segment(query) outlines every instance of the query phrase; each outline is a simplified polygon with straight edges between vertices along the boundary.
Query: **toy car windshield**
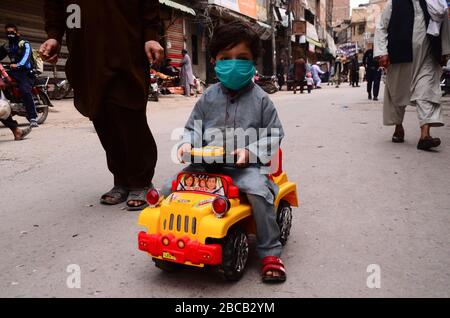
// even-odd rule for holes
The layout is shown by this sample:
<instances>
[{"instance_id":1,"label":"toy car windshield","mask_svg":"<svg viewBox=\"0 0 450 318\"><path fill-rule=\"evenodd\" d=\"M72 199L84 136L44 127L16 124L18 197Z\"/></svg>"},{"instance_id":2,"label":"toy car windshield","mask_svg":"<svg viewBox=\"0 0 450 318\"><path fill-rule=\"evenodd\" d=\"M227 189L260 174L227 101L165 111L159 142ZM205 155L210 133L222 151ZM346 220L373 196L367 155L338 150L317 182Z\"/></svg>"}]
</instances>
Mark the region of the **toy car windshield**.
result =
<instances>
[{"instance_id":1,"label":"toy car windshield","mask_svg":"<svg viewBox=\"0 0 450 318\"><path fill-rule=\"evenodd\" d=\"M220 177L215 175L195 174L186 174L188 173L179 175L178 182L177 191L187 191L202 192L215 195L225 196L228 185L228 181Z\"/></svg>"}]
</instances>

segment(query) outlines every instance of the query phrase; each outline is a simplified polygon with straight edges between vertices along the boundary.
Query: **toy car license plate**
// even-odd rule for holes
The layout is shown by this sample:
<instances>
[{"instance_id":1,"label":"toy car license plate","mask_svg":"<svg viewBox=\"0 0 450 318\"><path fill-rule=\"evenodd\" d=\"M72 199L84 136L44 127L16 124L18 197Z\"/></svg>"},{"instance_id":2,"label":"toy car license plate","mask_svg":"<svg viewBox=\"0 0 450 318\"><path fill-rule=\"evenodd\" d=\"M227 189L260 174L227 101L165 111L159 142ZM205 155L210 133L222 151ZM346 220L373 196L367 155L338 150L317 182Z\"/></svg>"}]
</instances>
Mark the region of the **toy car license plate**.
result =
<instances>
[{"instance_id":1,"label":"toy car license plate","mask_svg":"<svg viewBox=\"0 0 450 318\"><path fill-rule=\"evenodd\" d=\"M168 259L171 260L176 261L176 257L167 252L163 252L163 257L164 259Z\"/></svg>"}]
</instances>

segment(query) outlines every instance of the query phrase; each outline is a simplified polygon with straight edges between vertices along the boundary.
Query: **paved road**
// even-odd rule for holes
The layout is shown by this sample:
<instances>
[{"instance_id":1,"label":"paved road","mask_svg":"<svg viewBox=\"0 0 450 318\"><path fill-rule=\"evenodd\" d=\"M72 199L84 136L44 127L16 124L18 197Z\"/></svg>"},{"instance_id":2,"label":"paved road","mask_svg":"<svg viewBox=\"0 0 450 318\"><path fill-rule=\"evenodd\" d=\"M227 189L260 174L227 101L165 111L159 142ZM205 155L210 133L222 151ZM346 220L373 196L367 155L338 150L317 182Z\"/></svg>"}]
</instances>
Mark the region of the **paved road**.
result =
<instances>
[{"instance_id":1,"label":"paved road","mask_svg":"<svg viewBox=\"0 0 450 318\"><path fill-rule=\"evenodd\" d=\"M259 280L259 265L254 256L243 279L235 284L224 283L211 272L193 270L167 275L154 268L150 259L136 249L137 214L123 211L122 206L110 208L98 205L98 197L111 186L112 179L105 167L105 157L90 122L76 113L69 102L58 103L47 124L35 130L29 139L23 142L12 142L9 130L0 129L0 297L40 296L45 297L280 297L383 297L450 296L450 128L441 128L437 133L445 144L435 153L420 152L415 148L418 136L417 121L413 108L406 114L407 143L397 146L390 142L391 130L381 125L381 103L367 102L364 90L345 86L339 89L327 88L309 95L294 95L283 92L273 96L286 131L284 145L285 169L300 188L302 207L296 210L292 237L285 250L284 257L288 272L288 281L282 286L265 286ZM149 121L159 145L159 161L155 181L157 185L180 168L168 160L174 143L170 137L174 128L182 127L195 100L171 96L149 106ZM69 274L66 270L71 263L81 267L81 289L68 289L66 283ZM373 263L381 268L381 289L367 288L368 268ZM444 119L450 124L448 114ZM449 115L448 99L446 106Z\"/></svg>"}]
</instances>

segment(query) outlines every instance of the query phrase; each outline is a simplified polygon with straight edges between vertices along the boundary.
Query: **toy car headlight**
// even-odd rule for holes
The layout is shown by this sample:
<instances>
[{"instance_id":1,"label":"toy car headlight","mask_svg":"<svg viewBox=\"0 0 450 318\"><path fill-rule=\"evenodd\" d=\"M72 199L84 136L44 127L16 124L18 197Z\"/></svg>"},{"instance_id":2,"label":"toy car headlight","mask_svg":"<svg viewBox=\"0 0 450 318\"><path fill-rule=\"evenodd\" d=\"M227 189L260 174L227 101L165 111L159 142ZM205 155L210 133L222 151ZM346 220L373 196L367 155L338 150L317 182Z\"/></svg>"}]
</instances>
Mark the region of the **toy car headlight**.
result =
<instances>
[{"instance_id":1,"label":"toy car headlight","mask_svg":"<svg viewBox=\"0 0 450 318\"><path fill-rule=\"evenodd\" d=\"M162 201L163 197L159 191L155 189L150 189L147 194L146 197L147 202L151 207L155 207L156 206Z\"/></svg>"},{"instance_id":2,"label":"toy car headlight","mask_svg":"<svg viewBox=\"0 0 450 318\"><path fill-rule=\"evenodd\" d=\"M212 208L214 213L216 217L221 218L223 218L230 209L231 208L231 204L229 200L225 197L221 196L218 196L212 203Z\"/></svg>"}]
</instances>

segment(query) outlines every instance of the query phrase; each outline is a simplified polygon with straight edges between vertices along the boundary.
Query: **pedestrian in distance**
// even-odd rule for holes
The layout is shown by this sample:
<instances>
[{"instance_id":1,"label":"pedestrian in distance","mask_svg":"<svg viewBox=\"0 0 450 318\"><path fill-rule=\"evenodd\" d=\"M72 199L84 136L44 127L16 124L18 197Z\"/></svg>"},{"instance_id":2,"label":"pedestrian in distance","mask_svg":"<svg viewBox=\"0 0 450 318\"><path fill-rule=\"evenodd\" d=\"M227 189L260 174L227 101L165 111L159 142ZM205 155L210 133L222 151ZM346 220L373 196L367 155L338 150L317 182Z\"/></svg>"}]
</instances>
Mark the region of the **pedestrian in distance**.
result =
<instances>
[{"instance_id":1,"label":"pedestrian in distance","mask_svg":"<svg viewBox=\"0 0 450 318\"><path fill-rule=\"evenodd\" d=\"M359 68L357 56L356 54L352 56L350 60L350 85L353 87L359 87Z\"/></svg>"},{"instance_id":2,"label":"pedestrian in distance","mask_svg":"<svg viewBox=\"0 0 450 318\"><path fill-rule=\"evenodd\" d=\"M334 62L331 62L330 65L331 65L330 67L329 76L327 84L327 86L333 85L334 83L335 69Z\"/></svg>"},{"instance_id":3,"label":"pedestrian in distance","mask_svg":"<svg viewBox=\"0 0 450 318\"><path fill-rule=\"evenodd\" d=\"M371 43L368 50L365 53L363 59L363 64L365 65L366 69L368 99L371 100L377 101L379 93L382 74L382 70L379 65L377 60L374 57L373 45Z\"/></svg>"},{"instance_id":4,"label":"pedestrian in distance","mask_svg":"<svg viewBox=\"0 0 450 318\"><path fill-rule=\"evenodd\" d=\"M341 78L343 70L343 67L342 56L337 56L335 62L334 68L335 72L334 77L334 83L336 83L336 88L339 88L341 83Z\"/></svg>"},{"instance_id":5,"label":"pedestrian in distance","mask_svg":"<svg viewBox=\"0 0 450 318\"><path fill-rule=\"evenodd\" d=\"M301 57L294 61L294 94L298 93L297 92L297 87L300 86L300 93L302 94L304 93L305 79L307 70L306 63L305 59Z\"/></svg>"},{"instance_id":6,"label":"pedestrian in distance","mask_svg":"<svg viewBox=\"0 0 450 318\"><path fill-rule=\"evenodd\" d=\"M431 128L444 126L441 102L442 95L440 85L443 57L450 54L450 30L447 5L445 1L435 0L409 0L405 1L389 0L386 5L376 28L375 39L375 51L374 56L379 58L380 66L386 68L387 72L383 117L385 126L395 126L395 131L391 141L395 143L402 143L405 139L403 123L407 105L415 106L418 114L421 135L417 146L418 150L429 150L441 145L441 138L433 138L430 132Z\"/></svg>"},{"instance_id":7,"label":"pedestrian in distance","mask_svg":"<svg viewBox=\"0 0 450 318\"><path fill-rule=\"evenodd\" d=\"M317 63L311 66L311 72L313 80L314 78L315 88L317 89L321 89L321 86L322 80L320 76L324 74L325 74L325 72L321 70L319 61Z\"/></svg>"},{"instance_id":8,"label":"pedestrian in distance","mask_svg":"<svg viewBox=\"0 0 450 318\"><path fill-rule=\"evenodd\" d=\"M306 78L306 82L308 93L308 94L312 94L311 93L314 87L315 83L311 73L307 73Z\"/></svg>"},{"instance_id":9,"label":"pedestrian in distance","mask_svg":"<svg viewBox=\"0 0 450 318\"><path fill-rule=\"evenodd\" d=\"M285 59L281 59L279 63L277 65L277 76L278 84L281 92L282 88L285 84L286 68L286 64L284 60Z\"/></svg>"},{"instance_id":10,"label":"pedestrian in distance","mask_svg":"<svg viewBox=\"0 0 450 318\"><path fill-rule=\"evenodd\" d=\"M187 98L191 96L191 90L194 86L195 85L191 59L187 51L188 50L183 49L181 53L182 53L183 58L180 65L181 65L181 71L180 75L181 85L184 89L184 94Z\"/></svg>"}]
</instances>

